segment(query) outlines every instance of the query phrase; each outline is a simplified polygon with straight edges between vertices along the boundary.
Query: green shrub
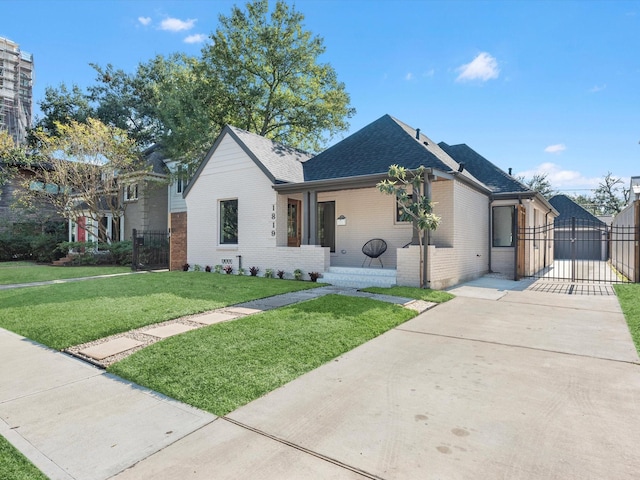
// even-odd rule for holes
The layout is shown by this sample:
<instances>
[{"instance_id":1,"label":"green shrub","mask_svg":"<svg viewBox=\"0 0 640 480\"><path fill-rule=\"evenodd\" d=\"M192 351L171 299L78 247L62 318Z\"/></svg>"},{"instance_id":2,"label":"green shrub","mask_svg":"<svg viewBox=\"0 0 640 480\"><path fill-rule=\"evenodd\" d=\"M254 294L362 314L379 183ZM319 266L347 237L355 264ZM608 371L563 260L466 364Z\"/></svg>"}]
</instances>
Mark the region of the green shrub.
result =
<instances>
[{"instance_id":1,"label":"green shrub","mask_svg":"<svg viewBox=\"0 0 640 480\"><path fill-rule=\"evenodd\" d=\"M112 242L111 244L88 242L61 242L56 249L65 255L70 251L76 254L73 259L72 265L119 265L126 266L132 264L132 254L133 246L132 241L124 241L120 242Z\"/></svg>"},{"instance_id":2,"label":"green shrub","mask_svg":"<svg viewBox=\"0 0 640 480\"><path fill-rule=\"evenodd\" d=\"M57 250L56 245L64 239L66 235L66 227L64 222L48 222L44 224L29 223L14 224L11 229L0 234L0 260L33 260L39 262L50 262L64 256Z\"/></svg>"}]
</instances>

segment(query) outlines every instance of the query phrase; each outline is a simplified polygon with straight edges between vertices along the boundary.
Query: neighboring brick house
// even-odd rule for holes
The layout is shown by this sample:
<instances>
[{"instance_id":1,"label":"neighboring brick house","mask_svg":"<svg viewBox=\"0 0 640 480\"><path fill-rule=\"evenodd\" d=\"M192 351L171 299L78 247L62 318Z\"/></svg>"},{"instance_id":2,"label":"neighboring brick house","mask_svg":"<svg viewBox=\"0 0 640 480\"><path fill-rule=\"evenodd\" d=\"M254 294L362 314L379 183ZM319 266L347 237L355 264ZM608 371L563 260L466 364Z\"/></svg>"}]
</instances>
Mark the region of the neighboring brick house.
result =
<instances>
[{"instance_id":1,"label":"neighboring brick house","mask_svg":"<svg viewBox=\"0 0 640 480\"><path fill-rule=\"evenodd\" d=\"M290 276L295 269L323 274L324 280L336 284L359 286L375 283L385 284L416 285L420 283L419 248L415 243L413 225L399 220L395 197L380 193L375 185L387 177L389 166L396 163L411 170L423 165L427 170L426 189L434 203L434 212L442 218L440 226L430 234L430 243L426 248L426 285L435 288L442 288L495 271L513 275L515 267L515 230L517 220L528 225L552 220L557 213L541 195L528 189L465 145L451 146L435 143L418 130L386 115L316 156L280 145L257 135L229 126L224 129L206 156L183 194L187 209L187 258L189 263L202 265L229 264L235 268L283 269ZM383 238L389 246L381 258L384 268L361 269L363 261L362 245L372 238Z\"/></svg>"},{"instance_id":2,"label":"neighboring brick house","mask_svg":"<svg viewBox=\"0 0 640 480\"><path fill-rule=\"evenodd\" d=\"M168 207L168 225L170 236L170 255L169 266L170 270L182 270L187 261L187 208L183 193L187 187L190 176L188 168L176 161L171 159L164 159L165 164L172 177L167 189Z\"/></svg>"}]
</instances>

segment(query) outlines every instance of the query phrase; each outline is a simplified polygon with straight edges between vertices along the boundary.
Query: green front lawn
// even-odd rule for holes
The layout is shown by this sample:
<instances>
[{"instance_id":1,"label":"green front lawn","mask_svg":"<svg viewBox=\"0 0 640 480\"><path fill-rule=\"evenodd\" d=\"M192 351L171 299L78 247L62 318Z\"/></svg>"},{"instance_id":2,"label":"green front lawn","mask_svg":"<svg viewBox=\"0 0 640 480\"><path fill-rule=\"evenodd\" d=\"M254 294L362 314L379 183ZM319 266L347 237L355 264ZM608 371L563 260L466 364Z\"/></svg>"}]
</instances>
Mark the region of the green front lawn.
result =
<instances>
[{"instance_id":1,"label":"green front lawn","mask_svg":"<svg viewBox=\"0 0 640 480\"><path fill-rule=\"evenodd\" d=\"M48 265L40 265L30 262L20 261L22 262L0 262L0 285L16 284L46 281L61 279L77 278L110 274L131 272L131 267L113 266L100 266L56 267Z\"/></svg>"},{"instance_id":2,"label":"green front lawn","mask_svg":"<svg viewBox=\"0 0 640 480\"><path fill-rule=\"evenodd\" d=\"M255 277L179 271L175 272L157 272L27 288L0 291L0 326L55 349L62 349L144 326L183 316L219 308L251 300L299 290L317 287L316 283Z\"/></svg>"},{"instance_id":3,"label":"green front lawn","mask_svg":"<svg viewBox=\"0 0 640 480\"><path fill-rule=\"evenodd\" d=\"M42 473L25 457L2 436L0 436L0 479L7 480L47 480L47 477Z\"/></svg>"},{"instance_id":4,"label":"green front lawn","mask_svg":"<svg viewBox=\"0 0 640 480\"><path fill-rule=\"evenodd\" d=\"M219 415L224 415L412 318L416 312L394 305L364 298L330 295L313 300L283 308L196 330L156 343L109 367L108 371L181 401Z\"/></svg>"},{"instance_id":5,"label":"green front lawn","mask_svg":"<svg viewBox=\"0 0 640 480\"><path fill-rule=\"evenodd\" d=\"M639 354L640 354L640 284L616 284L614 289L618 297L619 302L623 311L634 343Z\"/></svg>"},{"instance_id":6,"label":"green front lawn","mask_svg":"<svg viewBox=\"0 0 640 480\"><path fill-rule=\"evenodd\" d=\"M396 296L416 299L436 303L443 303L452 299L454 295L444 291L425 289L410 287L395 286L387 288L379 287L369 287L362 290L371 293Z\"/></svg>"}]
</instances>

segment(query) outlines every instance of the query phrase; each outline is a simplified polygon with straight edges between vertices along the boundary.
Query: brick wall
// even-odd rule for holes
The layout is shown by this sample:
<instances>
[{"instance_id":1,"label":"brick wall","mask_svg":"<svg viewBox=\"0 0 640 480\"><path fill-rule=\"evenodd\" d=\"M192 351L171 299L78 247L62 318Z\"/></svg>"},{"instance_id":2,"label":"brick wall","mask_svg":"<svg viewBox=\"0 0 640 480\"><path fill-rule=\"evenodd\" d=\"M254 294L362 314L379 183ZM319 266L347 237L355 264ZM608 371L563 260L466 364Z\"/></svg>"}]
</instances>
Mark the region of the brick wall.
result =
<instances>
[{"instance_id":1,"label":"brick wall","mask_svg":"<svg viewBox=\"0 0 640 480\"><path fill-rule=\"evenodd\" d=\"M419 253L420 247L416 245L412 245L406 248L401 248L397 249L397 272L396 279L397 285L403 286L420 287L420 251Z\"/></svg>"},{"instance_id":2,"label":"brick wall","mask_svg":"<svg viewBox=\"0 0 640 480\"><path fill-rule=\"evenodd\" d=\"M170 270L182 270L183 265L187 262L187 212L179 212L177 213L172 213L170 219L170 230L171 234L170 241Z\"/></svg>"},{"instance_id":3,"label":"brick wall","mask_svg":"<svg viewBox=\"0 0 640 480\"><path fill-rule=\"evenodd\" d=\"M396 222L396 202L394 196L383 194L374 187L370 188L318 193L318 202L335 201L335 217L346 216L346 225L335 226L336 251L331 254L331 266L360 267L366 258L362 252L363 245L369 240L375 238L381 238L387 242L387 251L380 257L385 268L396 268L396 250L404 246L412 240L413 228L411 222Z\"/></svg>"},{"instance_id":4,"label":"brick wall","mask_svg":"<svg viewBox=\"0 0 640 480\"><path fill-rule=\"evenodd\" d=\"M434 209L443 218L441 224L432 237L432 243L429 247L428 276L430 281L429 288L442 289L480 276L489 271L488 258L488 234L489 230L488 197L457 180L448 182L434 182L432 191L434 200L439 202Z\"/></svg>"}]
</instances>

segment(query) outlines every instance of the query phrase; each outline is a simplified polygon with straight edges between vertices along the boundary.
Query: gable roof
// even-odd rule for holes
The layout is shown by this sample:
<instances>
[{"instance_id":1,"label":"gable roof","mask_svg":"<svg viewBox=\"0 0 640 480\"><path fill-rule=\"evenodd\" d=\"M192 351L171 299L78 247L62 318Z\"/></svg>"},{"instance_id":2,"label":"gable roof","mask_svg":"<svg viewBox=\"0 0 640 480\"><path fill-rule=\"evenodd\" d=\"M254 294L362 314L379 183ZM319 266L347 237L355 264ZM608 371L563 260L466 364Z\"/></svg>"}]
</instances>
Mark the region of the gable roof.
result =
<instances>
[{"instance_id":1,"label":"gable roof","mask_svg":"<svg viewBox=\"0 0 640 480\"><path fill-rule=\"evenodd\" d=\"M532 192L529 188L482 156L465 144L453 145L452 146L440 141L439 146L459 163L464 163L464 168L469 171L472 175L482 182L494 193L528 193Z\"/></svg>"},{"instance_id":2,"label":"gable roof","mask_svg":"<svg viewBox=\"0 0 640 480\"><path fill-rule=\"evenodd\" d=\"M142 153L145 163L151 167L151 172L157 174L161 175L165 175L168 173L168 169L165 163L166 158L162 149L159 144L153 144Z\"/></svg>"},{"instance_id":3,"label":"gable roof","mask_svg":"<svg viewBox=\"0 0 640 480\"><path fill-rule=\"evenodd\" d=\"M603 222L569 197L563 194L558 194L549 199L549 203L561 214L555 220L560 222L569 220L574 217L580 220L584 220L594 224L603 226L606 224Z\"/></svg>"},{"instance_id":4,"label":"gable roof","mask_svg":"<svg viewBox=\"0 0 640 480\"><path fill-rule=\"evenodd\" d=\"M412 170L420 166L429 167L445 172L457 169L459 165L426 136L388 115L385 115L377 120L319 154L304 164L304 181L313 181L381 174L386 174L392 164L397 164Z\"/></svg>"},{"instance_id":5,"label":"gable roof","mask_svg":"<svg viewBox=\"0 0 640 480\"><path fill-rule=\"evenodd\" d=\"M207 153L194 174L193 179L186 188L183 196L186 196L202 171L213 155L222 141L228 134L256 164L273 184L303 181L303 169L302 164L310 159L313 155L307 152L278 143L256 134L228 125L222 131L214 144Z\"/></svg>"}]
</instances>

